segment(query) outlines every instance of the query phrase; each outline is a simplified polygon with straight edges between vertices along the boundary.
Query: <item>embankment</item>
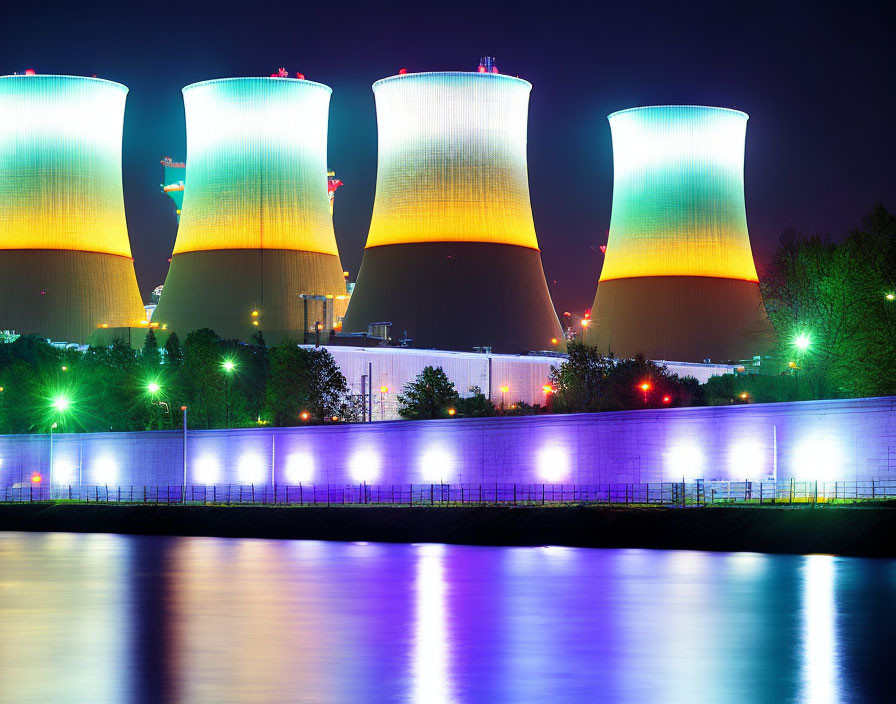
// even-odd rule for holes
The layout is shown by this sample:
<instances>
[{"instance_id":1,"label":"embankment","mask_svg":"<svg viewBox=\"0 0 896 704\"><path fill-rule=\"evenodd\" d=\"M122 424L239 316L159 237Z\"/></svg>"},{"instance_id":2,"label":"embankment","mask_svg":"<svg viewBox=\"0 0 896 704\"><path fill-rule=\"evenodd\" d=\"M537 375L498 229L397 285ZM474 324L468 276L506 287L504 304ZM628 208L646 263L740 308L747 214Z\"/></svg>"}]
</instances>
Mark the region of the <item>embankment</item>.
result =
<instances>
[{"instance_id":1,"label":"embankment","mask_svg":"<svg viewBox=\"0 0 896 704\"><path fill-rule=\"evenodd\" d=\"M0 530L98 532L141 534L356 541L433 542L484 545L562 545L588 547L678 549L787 553L825 553L860 556L896 556L896 508L886 506L790 508L767 507L678 509L577 506L553 507L328 507L198 506L44 504L0 504Z\"/></svg>"}]
</instances>

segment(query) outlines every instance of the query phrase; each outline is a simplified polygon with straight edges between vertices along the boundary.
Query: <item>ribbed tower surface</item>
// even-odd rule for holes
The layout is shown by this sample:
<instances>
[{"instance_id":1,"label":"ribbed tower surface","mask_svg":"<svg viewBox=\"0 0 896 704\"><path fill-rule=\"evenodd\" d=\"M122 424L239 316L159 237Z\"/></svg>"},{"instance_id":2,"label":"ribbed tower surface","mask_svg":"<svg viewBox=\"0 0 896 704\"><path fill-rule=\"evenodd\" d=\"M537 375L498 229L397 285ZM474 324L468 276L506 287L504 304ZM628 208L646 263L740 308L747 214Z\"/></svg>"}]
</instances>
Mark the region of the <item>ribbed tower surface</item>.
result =
<instances>
[{"instance_id":1,"label":"ribbed tower surface","mask_svg":"<svg viewBox=\"0 0 896 704\"><path fill-rule=\"evenodd\" d=\"M610 233L586 342L623 358L642 353L649 358L683 361L740 360L769 351L775 336L761 299L746 221L743 172L747 114L735 110L697 106L658 106L626 110L610 115L614 160L614 187Z\"/></svg>"},{"instance_id":2,"label":"ribbed tower surface","mask_svg":"<svg viewBox=\"0 0 896 704\"><path fill-rule=\"evenodd\" d=\"M530 206L526 151L528 103L531 85L524 80L494 73L442 72L397 75L374 83L378 126L378 162L376 196L365 254L342 329L347 332L364 332L373 322L392 322L394 336L409 336L417 346L457 350L489 345L495 352L564 349L563 336L546 284Z\"/></svg>"},{"instance_id":3,"label":"ribbed tower surface","mask_svg":"<svg viewBox=\"0 0 896 704\"><path fill-rule=\"evenodd\" d=\"M329 208L326 154L330 88L316 82L283 78L234 78L195 83L183 89L187 128L187 171L182 212L171 264L153 320L182 335L199 328L210 327L223 337L247 340L260 329L270 344L285 338L301 340L307 325L300 295L344 295L345 285Z\"/></svg>"},{"instance_id":4,"label":"ribbed tower surface","mask_svg":"<svg viewBox=\"0 0 896 704\"><path fill-rule=\"evenodd\" d=\"M0 329L11 329L24 334L34 333L59 341L84 343L91 332L104 325L112 328L138 325L144 315L131 256L122 192L121 151L123 120L127 88L121 84L94 78L51 75L0 76L0 286Z\"/></svg>"}]
</instances>

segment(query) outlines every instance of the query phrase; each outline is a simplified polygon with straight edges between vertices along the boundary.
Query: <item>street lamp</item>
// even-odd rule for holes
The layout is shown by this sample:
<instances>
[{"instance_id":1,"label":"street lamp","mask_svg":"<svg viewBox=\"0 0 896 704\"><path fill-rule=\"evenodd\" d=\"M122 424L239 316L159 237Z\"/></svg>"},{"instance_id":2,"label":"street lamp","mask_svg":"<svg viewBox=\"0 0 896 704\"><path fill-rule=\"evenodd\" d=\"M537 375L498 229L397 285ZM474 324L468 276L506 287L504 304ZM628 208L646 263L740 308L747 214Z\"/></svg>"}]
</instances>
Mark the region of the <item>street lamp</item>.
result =
<instances>
[{"instance_id":1,"label":"street lamp","mask_svg":"<svg viewBox=\"0 0 896 704\"><path fill-rule=\"evenodd\" d=\"M48 472L50 492L50 498L52 498L53 476L54 450L54 430L59 426L55 420L50 426L49 435L49 472ZM56 414L59 418L71 408L71 400L65 394L59 394L53 397L51 404Z\"/></svg>"},{"instance_id":2,"label":"street lamp","mask_svg":"<svg viewBox=\"0 0 896 704\"><path fill-rule=\"evenodd\" d=\"M644 381L637 387L643 392L643 398L645 405L647 402L647 398L648 392L652 389L652 385L649 381Z\"/></svg>"},{"instance_id":3,"label":"street lamp","mask_svg":"<svg viewBox=\"0 0 896 704\"><path fill-rule=\"evenodd\" d=\"M503 411L505 404L505 398L506 394L509 390L509 386L505 385L501 385L500 390L502 394L502 402L501 406Z\"/></svg>"},{"instance_id":4,"label":"street lamp","mask_svg":"<svg viewBox=\"0 0 896 704\"><path fill-rule=\"evenodd\" d=\"M806 351L810 346L811 340L808 334L804 333L800 333L794 340L794 344L798 350L802 351Z\"/></svg>"},{"instance_id":5,"label":"street lamp","mask_svg":"<svg viewBox=\"0 0 896 704\"><path fill-rule=\"evenodd\" d=\"M389 387L385 385L380 387L381 397L380 402L381 400L381 420L385 420L385 394L389 392Z\"/></svg>"},{"instance_id":6,"label":"street lamp","mask_svg":"<svg viewBox=\"0 0 896 704\"><path fill-rule=\"evenodd\" d=\"M230 428L231 423L230 416L230 400L232 380L232 375L236 368L234 361L229 358L223 361L221 366L227 376L227 379L225 389L225 424L227 428Z\"/></svg>"},{"instance_id":7,"label":"street lamp","mask_svg":"<svg viewBox=\"0 0 896 704\"><path fill-rule=\"evenodd\" d=\"M896 293L890 292L886 294L885 295L885 299L888 301L892 301L896 300Z\"/></svg>"}]
</instances>

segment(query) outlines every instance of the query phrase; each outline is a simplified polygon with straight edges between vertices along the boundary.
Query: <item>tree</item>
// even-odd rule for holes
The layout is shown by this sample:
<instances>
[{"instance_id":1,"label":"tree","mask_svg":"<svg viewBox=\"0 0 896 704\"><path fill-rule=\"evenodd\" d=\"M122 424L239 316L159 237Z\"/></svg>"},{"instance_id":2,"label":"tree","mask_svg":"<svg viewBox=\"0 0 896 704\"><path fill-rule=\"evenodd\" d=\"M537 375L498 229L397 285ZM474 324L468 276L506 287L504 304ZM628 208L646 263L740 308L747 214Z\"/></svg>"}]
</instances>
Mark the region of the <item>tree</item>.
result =
<instances>
[{"instance_id":1,"label":"tree","mask_svg":"<svg viewBox=\"0 0 896 704\"><path fill-rule=\"evenodd\" d=\"M182 367L184 362L184 354L176 332L171 332L165 344L166 356L166 363L176 368Z\"/></svg>"},{"instance_id":2,"label":"tree","mask_svg":"<svg viewBox=\"0 0 896 704\"><path fill-rule=\"evenodd\" d=\"M896 310L886 295L896 290L896 218L878 203L854 230L839 244L817 236L808 237L790 228L783 233L769 270L763 273L763 294L769 314L778 336L778 357L785 365L791 362L791 372L812 398L822 398L864 395L884 395L896 393L896 370L892 364L896 348Z\"/></svg>"},{"instance_id":3,"label":"tree","mask_svg":"<svg viewBox=\"0 0 896 704\"><path fill-rule=\"evenodd\" d=\"M414 381L409 382L404 386L403 393L398 396L399 412L402 418L413 420L420 420L447 417L449 408L456 407L458 395L453 383L449 379L441 367L426 366Z\"/></svg>"},{"instance_id":4,"label":"tree","mask_svg":"<svg viewBox=\"0 0 896 704\"><path fill-rule=\"evenodd\" d=\"M615 361L610 357L602 355L597 348L580 343L575 342L568 345L568 358L558 367L552 368L550 379L554 391L553 408L556 412L589 412L603 410L606 379Z\"/></svg>"},{"instance_id":5,"label":"tree","mask_svg":"<svg viewBox=\"0 0 896 704\"><path fill-rule=\"evenodd\" d=\"M185 386L190 410L189 422L196 427L203 428L223 427L227 421L230 378L222 369L223 356L218 335L208 328L191 331L187 336L184 347Z\"/></svg>"},{"instance_id":6,"label":"tree","mask_svg":"<svg viewBox=\"0 0 896 704\"><path fill-rule=\"evenodd\" d=\"M456 398L455 407L457 416L462 417L489 417L497 415L497 410L494 405L482 392L480 387L476 386L468 388L472 395L465 398Z\"/></svg>"},{"instance_id":7,"label":"tree","mask_svg":"<svg viewBox=\"0 0 896 704\"><path fill-rule=\"evenodd\" d=\"M144 366L148 369L156 369L161 362L161 355L154 330L150 328L147 332L144 342L141 355Z\"/></svg>"},{"instance_id":8,"label":"tree","mask_svg":"<svg viewBox=\"0 0 896 704\"><path fill-rule=\"evenodd\" d=\"M342 417L346 408L347 383L331 354L324 348L308 349L300 347L293 341L285 340L270 349L269 358L270 362L265 409L274 424L278 426L291 426L301 422L301 414L307 412L310 419L321 420L336 416Z\"/></svg>"}]
</instances>

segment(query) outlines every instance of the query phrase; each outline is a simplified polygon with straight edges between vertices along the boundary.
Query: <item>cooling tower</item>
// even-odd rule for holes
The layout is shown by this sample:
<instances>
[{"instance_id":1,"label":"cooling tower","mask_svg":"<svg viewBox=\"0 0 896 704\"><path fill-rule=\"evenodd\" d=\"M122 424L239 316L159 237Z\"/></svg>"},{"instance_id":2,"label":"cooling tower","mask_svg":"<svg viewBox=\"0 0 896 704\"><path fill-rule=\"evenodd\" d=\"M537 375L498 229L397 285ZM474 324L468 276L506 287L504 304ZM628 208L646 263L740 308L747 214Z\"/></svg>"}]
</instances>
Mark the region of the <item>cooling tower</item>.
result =
<instances>
[{"instance_id":1,"label":"cooling tower","mask_svg":"<svg viewBox=\"0 0 896 704\"><path fill-rule=\"evenodd\" d=\"M774 335L760 295L746 221L743 174L747 114L734 110L694 106L659 106L625 110L609 116L614 152L614 186L610 233L586 341L622 358L644 353L648 358L688 361L745 359L768 351Z\"/></svg>"},{"instance_id":2,"label":"cooling tower","mask_svg":"<svg viewBox=\"0 0 896 704\"><path fill-rule=\"evenodd\" d=\"M333 296L346 294L330 213L326 158L329 87L306 80L283 78L235 78L202 82L183 88L187 130L187 162L183 208L170 268L153 320L182 335L207 326L223 337L246 340L260 329L270 344L287 337L302 340L303 331L316 320L306 321L301 295Z\"/></svg>"},{"instance_id":3,"label":"cooling tower","mask_svg":"<svg viewBox=\"0 0 896 704\"><path fill-rule=\"evenodd\" d=\"M94 78L46 75L16 75L0 77L0 329L12 329L20 333L35 333L58 341L85 342L89 334L102 325L110 328L136 326L144 316L131 256L122 193L121 151L123 120L127 88L117 83Z\"/></svg>"},{"instance_id":4,"label":"cooling tower","mask_svg":"<svg viewBox=\"0 0 896 704\"><path fill-rule=\"evenodd\" d=\"M365 253L343 326L344 332L365 332L371 322L392 322L393 337L408 334L416 346L458 350L487 345L497 352L564 349L564 340L545 280L530 206L526 151L528 102L531 85L526 81L496 73L439 72L397 75L374 83L378 124L378 169L374 208Z\"/></svg>"}]
</instances>

